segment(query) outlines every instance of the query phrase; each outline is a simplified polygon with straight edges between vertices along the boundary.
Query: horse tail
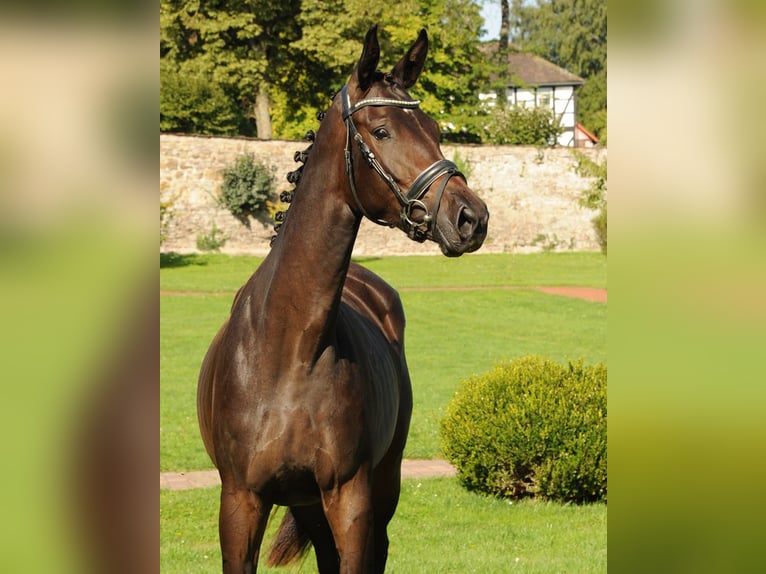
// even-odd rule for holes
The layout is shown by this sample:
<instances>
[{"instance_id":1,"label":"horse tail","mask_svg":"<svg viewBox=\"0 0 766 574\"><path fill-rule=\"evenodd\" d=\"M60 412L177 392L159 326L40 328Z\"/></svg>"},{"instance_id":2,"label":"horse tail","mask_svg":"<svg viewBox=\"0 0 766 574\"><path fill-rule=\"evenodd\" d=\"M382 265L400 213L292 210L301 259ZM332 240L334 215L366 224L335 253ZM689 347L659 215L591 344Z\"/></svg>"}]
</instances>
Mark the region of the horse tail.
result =
<instances>
[{"instance_id":1,"label":"horse tail","mask_svg":"<svg viewBox=\"0 0 766 574\"><path fill-rule=\"evenodd\" d=\"M268 560L268 566L273 567L287 565L296 560L303 557L308 550L311 543L308 533L302 528L289 508L288 508L283 518L273 542L271 548Z\"/></svg>"}]
</instances>

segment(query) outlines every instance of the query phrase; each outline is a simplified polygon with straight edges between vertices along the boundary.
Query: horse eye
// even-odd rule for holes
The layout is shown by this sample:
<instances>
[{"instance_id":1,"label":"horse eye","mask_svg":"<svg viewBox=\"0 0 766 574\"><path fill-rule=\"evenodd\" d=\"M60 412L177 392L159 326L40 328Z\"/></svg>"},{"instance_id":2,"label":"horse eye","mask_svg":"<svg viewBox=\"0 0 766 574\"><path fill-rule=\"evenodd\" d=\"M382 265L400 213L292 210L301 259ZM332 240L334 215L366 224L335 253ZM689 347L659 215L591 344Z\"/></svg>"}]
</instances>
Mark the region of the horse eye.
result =
<instances>
[{"instance_id":1,"label":"horse eye","mask_svg":"<svg viewBox=\"0 0 766 574\"><path fill-rule=\"evenodd\" d=\"M388 139L390 136L389 132L384 128L378 128L373 131L373 135L376 139L381 140Z\"/></svg>"}]
</instances>

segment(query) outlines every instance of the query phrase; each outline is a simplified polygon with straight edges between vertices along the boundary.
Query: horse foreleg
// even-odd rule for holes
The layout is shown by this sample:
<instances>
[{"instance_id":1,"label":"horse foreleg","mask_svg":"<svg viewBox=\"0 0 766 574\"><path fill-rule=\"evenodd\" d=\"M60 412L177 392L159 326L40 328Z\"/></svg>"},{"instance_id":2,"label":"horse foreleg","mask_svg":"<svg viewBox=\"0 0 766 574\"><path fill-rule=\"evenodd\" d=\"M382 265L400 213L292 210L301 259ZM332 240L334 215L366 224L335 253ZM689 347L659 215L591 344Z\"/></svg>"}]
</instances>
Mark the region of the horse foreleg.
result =
<instances>
[{"instance_id":1,"label":"horse foreleg","mask_svg":"<svg viewBox=\"0 0 766 574\"><path fill-rule=\"evenodd\" d=\"M363 468L349 481L333 489L322 493L323 508L333 535L339 558L340 574L366 574L372 571L373 561L372 541L373 535L373 515L369 469Z\"/></svg>"},{"instance_id":2,"label":"horse foreleg","mask_svg":"<svg viewBox=\"0 0 766 574\"><path fill-rule=\"evenodd\" d=\"M271 506L260 497L251 491L241 488L229 489L224 486L221 493L221 502L219 518L219 531L223 562L223 574L248 574L256 572L260 549Z\"/></svg>"}]
</instances>

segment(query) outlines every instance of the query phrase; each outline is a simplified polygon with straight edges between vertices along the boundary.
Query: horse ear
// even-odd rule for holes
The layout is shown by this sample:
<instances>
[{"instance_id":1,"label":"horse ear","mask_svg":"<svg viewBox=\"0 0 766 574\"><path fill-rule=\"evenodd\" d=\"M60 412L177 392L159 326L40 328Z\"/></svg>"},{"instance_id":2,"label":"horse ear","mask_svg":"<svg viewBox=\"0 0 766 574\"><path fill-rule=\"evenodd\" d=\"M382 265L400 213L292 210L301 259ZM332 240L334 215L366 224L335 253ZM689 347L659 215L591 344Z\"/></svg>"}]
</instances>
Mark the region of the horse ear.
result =
<instances>
[{"instance_id":1,"label":"horse ear","mask_svg":"<svg viewBox=\"0 0 766 574\"><path fill-rule=\"evenodd\" d=\"M428 50L428 37L425 29L421 29L418 37L405 55L396 65L393 70L392 75L395 81L407 89L413 86L416 82L424 66Z\"/></svg>"},{"instance_id":2,"label":"horse ear","mask_svg":"<svg viewBox=\"0 0 766 574\"><path fill-rule=\"evenodd\" d=\"M377 36L377 25L373 25L367 32L361 57L354 71L353 77L356 81L358 89L365 92L369 89L372 84L379 60L380 56L380 49Z\"/></svg>"}]
</instances>

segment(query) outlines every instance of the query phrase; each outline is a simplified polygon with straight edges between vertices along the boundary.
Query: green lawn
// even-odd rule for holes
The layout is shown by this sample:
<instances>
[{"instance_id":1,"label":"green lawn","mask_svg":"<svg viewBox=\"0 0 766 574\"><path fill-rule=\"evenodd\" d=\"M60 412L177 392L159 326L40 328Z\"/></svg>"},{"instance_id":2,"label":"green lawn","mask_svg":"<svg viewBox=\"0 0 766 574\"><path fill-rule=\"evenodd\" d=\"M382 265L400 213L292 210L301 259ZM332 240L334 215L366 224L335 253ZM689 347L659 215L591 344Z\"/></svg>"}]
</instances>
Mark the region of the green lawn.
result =
<instances>
[{"instance_id":1,"label":"green lawn","mask_svg":"<svg viewBox=\"0 0 766 574\"><path fill-rule=\"evenodd\" d=\"M607 506L603 504L579 506L530 501L511 503L466 492L454 478L421 480L404 480L398 510L389 527L390 546L387 572L393 574L469 573L504 574L511 572L535 573L600 574L606 571ZM161 491L161 548L160 563L162 574L220 573L221 561L217 534L218 488L175 492ZM259 568L259 572L316 572L313 555L309 554L300 568L277 569ZM278 518L271 520L264 544L265 553L278 523Z\"/></svg>"},{"instance_id":2,"label":"green lawn","mask_svg":"<svg viewBox=\"0 0 766 574\"><path fill-rule=\"evenodd\" d=\"M556 286L560 285L606 287L606 258L597 253L576 252L572 253L541 253L522 255L498 254L472 254L457 258L434 256L369 257L355 260L382 276L397 289L442 286L531 286L535 285ZM236 291L258 266L262 258L247 256L232 256L220 254L192 255L163 254L161 258L160 289L171 291Z\"/></svg>"},{"instance_id":3,"label":"green lawn","mask_svg":"<svg viewBox=\"0 0 766 574\"><path fill-rule=\"evenodd\" d=\"M497 361L534 353L561 361L583 357L587 363L606 362L606 305L546 294L533 290L532 286L606 286L606 261L599 253L545 253L532 255L472 255L453 260L441 257L396 257L360 260L400 291L407 315L406 348L414 389L413 419L405 457L430 458L440 456L438 421L461 379L490 369ZM387 572L396 573L584 573L606 572L606 505L578 506L527 501L513 504L467 492L453 479L404 480L399 508L390 528L391 546ZM261 262L258 258L217 255L161 257L161 471L174 471L212 468L199 437L196 416L196 380L202 356L228 312L234 293ZM166 574L220 572L220 552L217 539L218 487L177 492L161 491L161 571ZM312 555L298 569L278 570L262 568L260 572L315 572Z\"/></svg>"},{"instance_id":4,"label":"green lawn","mask_svg":"<svg viewBox=\"0 0 766 574\"><path fill-rule=\"evenodd\" d=\"M438 257L394 257L361 261L399 289L407 316L406 349L413 385L415 407L405 457L430 458L441 456L437 423L461 379L489 370L497 361L528 354L538 354L562 361L583 357L587 363L606 362L606 305L540 293L524 286L557 285L605 286L606 260L598 253L558 254L548 253L531 255L473 255L457 259ZM256 257L202 256L181 256L160 269L160 288L171 294L161 295L161 471L174 471L212 468L199 438L196 415L196 382L199 366L210 341L228 313L233 294L261 261ZM468 288L460 291L438 290L444 286ZM498 289L470 290L471 286L494 286Z\"/></svg>"}]
</instances>

